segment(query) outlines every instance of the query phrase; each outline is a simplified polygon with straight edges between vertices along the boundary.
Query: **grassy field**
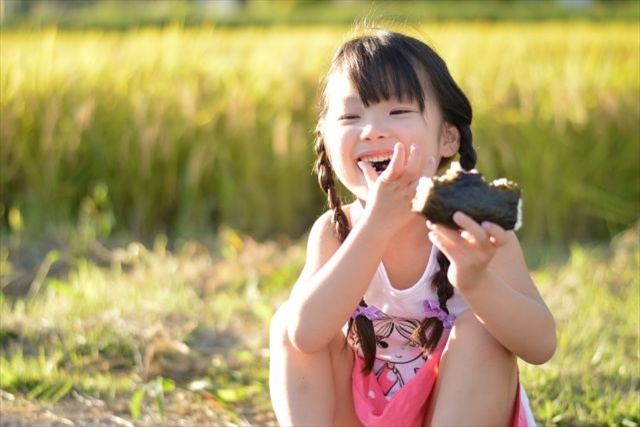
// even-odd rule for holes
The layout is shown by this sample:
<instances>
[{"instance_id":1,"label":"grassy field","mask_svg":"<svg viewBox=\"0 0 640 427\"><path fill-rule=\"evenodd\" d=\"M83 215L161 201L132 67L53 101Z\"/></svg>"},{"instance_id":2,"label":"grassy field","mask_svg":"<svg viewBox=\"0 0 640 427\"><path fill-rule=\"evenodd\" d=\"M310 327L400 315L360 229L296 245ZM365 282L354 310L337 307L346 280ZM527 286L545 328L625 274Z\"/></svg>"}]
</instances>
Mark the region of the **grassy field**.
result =
<instances>
[{"instance_id":1,"label":"grassy field","mask_svg":"<svg viewBox=\"0 0 640 427\"><path fill-rule=\"evenodd\" d=\"M268 322L278 304L284 300L301 267L304 255L303 242L286 241L259 243L228 228L207 245L187 240L170 250L162 237L149 246L135 243L107 248L96 242L58 245L68 250L28 250L17 241L2 241L2 297L0 301L0 384L3 419L20 418L37 422L67 419L82 425L110 416L137 425L249 424L274 425L268 397ZM640 302L640 229L636 226L604 246L573 246L565 257L547 261L532 274L558 320L558 352L548 364L540 366L521 365L521 378L528 391L537 420L544 425L602 425L631 427L640 424L640 348L638 343ZM94 415L80 409L93 408Z\"/></svg>"},{"instance_id":2,"label":"grassy field","mask_svg":"<svg viewBox=\"0 0 640 427\"><path fill-rule=\"evenodd\" d=\"M91 228L101 237L123 230L141 238L159 233L194 237L224 224L263 239L281 233L298 237L307 229L325 203L310 172L317 87L334 49L349 35L344 27L219 29L171 27L124 32L3 31L0 40L0 139L0 218L15 232L37 237L55 225L71 223ZM479 168L490 178L506 176L520 183L524 193L526 226L522 239L537 242L607 239L635 223L638 217L640 153L639 54L638 24L631 23L544 23L528 24L433 24L399 28L426 39L442 54L474 105L474 140L479 152Z\"/></svg>"},{"instance_id":3,"label":"grassy field","mask_svg":"<svg viewBox=\"0 0 640 427\"><path fill-rule=\"evenodd\" d=\"M0 425L274 425L267 387L268 321L298 275L304 258L303 235L325 204L311 171L316 89L333 51L349 34L343 26L234 28L170 26L160 29L138 29L125 32L2 29L0 40L0 325ZM541 425L600 425L636 427L640 424L640 250L639 246L640 154L640 42L637 22L576 22L431 24L400 28L427 40L442 54L474 105L474 141L479 151L481 171L488 177L507 176L519 182L524 191L525 219L521 235L534 276L559 323L559 349L550 363L540 367L521 365L521 375Z\"/></svg>"}]
</instances>

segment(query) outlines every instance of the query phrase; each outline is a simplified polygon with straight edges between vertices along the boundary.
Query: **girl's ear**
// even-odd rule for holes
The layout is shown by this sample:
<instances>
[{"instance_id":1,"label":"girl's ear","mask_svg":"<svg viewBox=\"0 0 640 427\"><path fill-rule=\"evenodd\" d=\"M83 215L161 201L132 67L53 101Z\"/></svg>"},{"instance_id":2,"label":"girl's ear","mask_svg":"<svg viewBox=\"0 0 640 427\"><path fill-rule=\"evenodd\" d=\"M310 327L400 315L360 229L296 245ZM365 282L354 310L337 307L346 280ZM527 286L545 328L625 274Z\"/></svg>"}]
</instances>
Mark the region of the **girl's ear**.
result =
<instances>
[{"instance_id":1,"label":"girl's ear","mask_svg":"<svg viewBox=\"0 0 640 427\"><path fill-rule=\"evenodd\" d=\"M450 123L444 122L443 125L440 140L440 152L441 156L446 158L454 156L459 151L460 143L460 134L457 128Z\"/></svg>"}]
</instances>

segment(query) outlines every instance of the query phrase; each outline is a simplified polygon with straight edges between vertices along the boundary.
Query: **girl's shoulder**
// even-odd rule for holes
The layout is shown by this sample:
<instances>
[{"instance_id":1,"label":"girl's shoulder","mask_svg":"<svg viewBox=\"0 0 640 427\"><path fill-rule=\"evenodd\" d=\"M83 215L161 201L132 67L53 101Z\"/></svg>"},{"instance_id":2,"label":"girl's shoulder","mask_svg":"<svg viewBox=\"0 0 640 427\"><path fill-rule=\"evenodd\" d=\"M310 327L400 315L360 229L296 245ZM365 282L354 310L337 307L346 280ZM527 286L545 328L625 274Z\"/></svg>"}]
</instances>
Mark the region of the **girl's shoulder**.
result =
<instances>
[{"instance_id":1,"label":"girl's shoulder","mask_svg":"<svg viewBox=\"0 0 640 427\"><path fill-rule=\"evenodd\" d=\"M312 227L311 234L318 233L325 234L323 233L332 232L335 228L333 219L335 215L334 210L329 209L317 218ZM350 227L353 227L354 219L357 221L362 209L359 203L353 202L342 206L342 209L348 220Z\"/></svg>"},{"instance_id":2,"label":"girl's shoulder","mask_svg":"<svg viewBox=\"0 0 640 427\"><path fill-rule=\"evenodd\" d=\"M321 216L317 218L310 230L307 242L307 246L308 252L314 250L320 250L324 248L331 247L337 248L339 246L340 242L335 232L335 227L333 223L333 210L326 210Z\"/></svg>"},{"instance_id":3,"label":"girl's shoulder","mask_svg":"<svg viewBox=\"0 0 640 427\"><path fill-rule=\"evenodd\" d=\"M317 218L310 231L307 245L332 250L336 250L338 246L342 243L337 235L334 220L335 213L330 208ZM353 226L354 219L357 219L362 208L357 202L343 205L342 209L348 220L350 228Z\"/></svg>"}]
</instances>

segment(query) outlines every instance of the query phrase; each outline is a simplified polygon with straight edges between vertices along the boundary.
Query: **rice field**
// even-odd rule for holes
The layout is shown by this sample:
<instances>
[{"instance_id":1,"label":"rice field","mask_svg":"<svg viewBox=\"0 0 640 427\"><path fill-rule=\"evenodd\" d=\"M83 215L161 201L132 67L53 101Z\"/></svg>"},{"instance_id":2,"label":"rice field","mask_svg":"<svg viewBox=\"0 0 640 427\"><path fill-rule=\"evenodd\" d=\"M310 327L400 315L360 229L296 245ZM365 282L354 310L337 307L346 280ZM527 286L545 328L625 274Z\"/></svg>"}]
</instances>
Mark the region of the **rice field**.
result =
<instances>
[{"instance_id":1,"label":"rice field","mask_svg":"<svg viewBox=\"0 0 640 427\"><path fill-rule=\"evenodd\" d=\"M310 170L318 86L334 49L350 34L344 27L218 29L214 27L186 28L175 26L162 29L142 29L119 33L94 31L3 31L0 43L0 139L0 215L13 232L37 234L70 222L102 237L123 230L142 237L163 233L173 236L198 236L224 224L262 238L278 234L301 235L325 205ZM538 242L606 239L634 223L638 217L640 152L639 41L636 23L439 24L399 28L427 40L440 52L475 106L474 139L480 155L479 168L490 178L506 175L522 185L525 203L524 240Z\"/></svg>"}]
</instances>

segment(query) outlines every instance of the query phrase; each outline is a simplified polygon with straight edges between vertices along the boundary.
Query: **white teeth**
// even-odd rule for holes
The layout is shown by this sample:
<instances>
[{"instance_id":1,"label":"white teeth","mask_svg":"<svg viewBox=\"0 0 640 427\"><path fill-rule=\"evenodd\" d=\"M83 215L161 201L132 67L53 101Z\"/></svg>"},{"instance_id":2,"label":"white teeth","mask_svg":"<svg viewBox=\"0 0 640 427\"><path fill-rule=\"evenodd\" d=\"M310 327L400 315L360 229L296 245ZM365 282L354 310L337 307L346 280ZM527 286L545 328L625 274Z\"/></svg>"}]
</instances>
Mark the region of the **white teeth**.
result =
<instances>
[{"instance_id":1,"label":"white teeth","mask_svg":"<svg viewBox=\"0 0 640 427\"><path fill-rule=\"evenodd\" d=\"M391 156L375 156L367 157L369 156L365 156L360 159L361 160L369 162L380 162L388 160L392 159L391 158Z\"/></svg>"}]
</instances>

